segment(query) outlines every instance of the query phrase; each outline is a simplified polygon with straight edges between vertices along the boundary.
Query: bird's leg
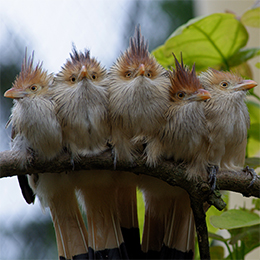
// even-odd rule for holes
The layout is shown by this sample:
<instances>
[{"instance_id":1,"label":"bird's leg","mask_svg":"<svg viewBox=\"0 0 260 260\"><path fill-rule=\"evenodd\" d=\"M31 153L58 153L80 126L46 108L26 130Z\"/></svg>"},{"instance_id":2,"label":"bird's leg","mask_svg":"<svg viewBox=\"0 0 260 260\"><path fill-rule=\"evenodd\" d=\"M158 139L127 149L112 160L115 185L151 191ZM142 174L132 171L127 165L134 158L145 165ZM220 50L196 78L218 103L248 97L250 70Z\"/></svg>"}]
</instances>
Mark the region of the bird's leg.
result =
<instances>
[{"instance_id":1,"label":"bird's leg","mask_svg":"<svg viewBox=\"0 0 260 260\"><path fill-rule=\"evenodd\" d=\"M249 166L246 166L243 170L246 174L250 174L252 178L252 179L248 187L249 188L253 185L256 180L258 176L254 170L253 168L249 168Z\"/></svg>"},{"instance_id":2,"label":"bird's leg","mask_svg":"<svg viewBox=\"0 0 260 260\"><path fill-rule=\"evenodd\" d=\"M209 178L208 183L211 184L211 190L214 191L216 187L216 181L217 179L216 174L218 173L219 167L215 165L211 165L213 166L208 166L208 168Z\"/></svg>"}]
</instances>

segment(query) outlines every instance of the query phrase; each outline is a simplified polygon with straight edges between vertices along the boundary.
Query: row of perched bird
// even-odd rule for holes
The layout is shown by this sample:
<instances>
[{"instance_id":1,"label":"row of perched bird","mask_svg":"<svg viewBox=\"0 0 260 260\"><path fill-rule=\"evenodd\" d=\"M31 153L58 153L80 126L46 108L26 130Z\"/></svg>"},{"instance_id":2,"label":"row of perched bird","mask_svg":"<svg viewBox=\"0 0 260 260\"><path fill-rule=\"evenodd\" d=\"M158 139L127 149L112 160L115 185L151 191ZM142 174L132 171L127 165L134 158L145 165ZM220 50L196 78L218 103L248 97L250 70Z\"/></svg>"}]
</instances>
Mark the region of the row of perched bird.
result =
<instances>
[{"instance_id":1,"label":"row of perched bird","mask_svg":"<svg viewBox=\"0 0 260 260\"><path fill-rule=\"evenodd\" d=\"M117 60L108 73L95 58L91 57L89 51L79 52L74 48L69 58L57 75L48 74L39 63L33 66L33 55L23 61L22 68L11 89L5 91L5 97L14 98L11 120L12 126L12 149L17 151L22 167L26 166L28 154L36 154L44 161L52 160L64 151L70 153L72 162L79 160L79 156L88 156L97 154L107 149L108 142L113 146L115 168L117 160L133 163L137 157L142 156L148 166L155 167L162 159L169 159L187 164L187 178L195 179L199 176L206 180L219 169L237 170L243 168L249 124L249 115L244 100L248 89L255 87L257 83L251 80L244 80L239 76L231 73L209 69L197 76L193 65L191 71L174 57L175 69L165 70L149 52L147 44L138 26L128 48ZM59 257L61 259L192 259L194 255L195 226L188 193L184 190L148 176L137 176L130 173L104 170L96 171L72 171L64 173L44 173L18 177L23 194L28 203L33 203L36 194L44 207L50 207L56 235ZM136 195L136 186L142 190L145 202L145 216L144 229L141 244L138 225ZM87 215L87 229L84 223L80 209L78 197L82 203Z\"/></svg>"}]
</instances>

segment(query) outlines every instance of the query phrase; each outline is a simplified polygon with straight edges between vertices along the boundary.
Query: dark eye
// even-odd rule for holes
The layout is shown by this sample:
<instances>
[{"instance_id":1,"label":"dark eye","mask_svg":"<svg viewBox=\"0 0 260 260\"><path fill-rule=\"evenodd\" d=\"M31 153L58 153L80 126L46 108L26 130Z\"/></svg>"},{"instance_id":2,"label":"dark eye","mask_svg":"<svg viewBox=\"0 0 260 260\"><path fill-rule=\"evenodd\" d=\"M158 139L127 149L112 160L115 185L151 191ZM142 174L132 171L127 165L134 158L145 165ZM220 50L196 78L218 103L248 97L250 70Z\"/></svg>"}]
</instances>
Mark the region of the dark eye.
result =
<instances>
[{"instance_id":1,"label":"dark eye","mask_svg":"<svg viewBox=\"0 0 260 260\"><path fill-rule=\"evenodd\" d=\"M33 91L35 91L39 88L35 85L31 85L33 86L30 86L30 90Z\"/></svg>"},{"instance_id":2,"label":"dark eye","mask_svg":"<svg viewBox=\"0 0 260 260\"><path fill-rule=\"evenodd\" d=\"M180 99L184 98L186 93L184 92L178 92L177 95L178 98Z\"/></svg>"},{"instance_id":3,"label":"dark eye","mask_svg":"<svg viewBox=\"0 0 260 260\"><path fill-rule=\"evenodd\" d=\"M74 75L70 77L70 82L75 83L76 79L76 77Z\"/></svg>"},{"instance_id":4,"label":"dark eye","mask_svg":"<svg viewBox=\"0 0 260 260\"><path fill-rule=\"evenodd\" d=\"M221 82L221 86L226 88L229 84L230 83L223 81L225 82Z\"/></svg>"},{"instance_id":5,"label":"dark eye","mask_svg":"<svg viewBox=\"0 0 260 260\"><path fill-rule=\"evenodd\" d=\"M148 76L150 78L152 75L149 71L147 74L147 78Z\"/></svg>"},{"instance_id":6,"label":"dark eye","mask_svg":"<svg viewBox=\"0 0 260 260\"><path fill-rule=\"evenodd\" d=\"M98 77L94 74L92 76L93 81L94 80Z\"/></svg>"},{"instance_id":7,"label":"dark eye","mask_svg":"<svg viewBox=\"0 0 260 260\"><path fill-rule=\"evenodd\" d=\"M126 72L125 77L129 78L131 76L131 72Z\"/></svg>"}]
</instances>

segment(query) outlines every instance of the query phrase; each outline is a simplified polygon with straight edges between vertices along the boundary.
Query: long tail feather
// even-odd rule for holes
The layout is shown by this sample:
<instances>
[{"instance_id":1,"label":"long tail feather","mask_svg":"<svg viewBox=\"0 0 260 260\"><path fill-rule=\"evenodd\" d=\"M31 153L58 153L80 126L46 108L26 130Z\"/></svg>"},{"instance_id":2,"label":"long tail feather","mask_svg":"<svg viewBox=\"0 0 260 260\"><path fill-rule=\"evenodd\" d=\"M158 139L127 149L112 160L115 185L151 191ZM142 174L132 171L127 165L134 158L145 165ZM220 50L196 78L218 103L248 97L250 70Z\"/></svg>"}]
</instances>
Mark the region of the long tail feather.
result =
<instances>
[{"instance_id":1,"label":"long tail feather","mask_svg":"<svg viewBox=\"0 0 260 260\"><path fill-rule=\"evenodd\" d=\"M36 183L31 179L30 183L40 200L43 207L49 207L53 221L56 235L59 257L67 259L71 259L75 256L87 254L88 252L88 235L78 204L75 192L75 188L70 178L70 174L60 173L62 174L50 173L51 174L46 173L44 174L40 174Z\"/></svg>"},{"instance_id":2,"label":"long tail feather","mask_svg":"<svg viewBox=\"0 0 260 260\"><path fill-rule=\"evenodd\" d=\"M87 216L89 239L89 259L101 259L109 257L109 259L128 259L128 258L120 226L119 216L117 208L117 189L115 172L105 171L83 171L78 173L77 177L77 186L79 190L80 196L86 211Z\"/></svg>"},{"instance_id":3,"label":"long tail feather","mask_svg":"<svg viewBox=\"0 0 260 260\"><path fill-rule=\"evenodd\" d=\"M141 259L141 253L140 236L138 220L137 211L137 206L136 189L138 177L133 174L124 172L120 172L118 175L119 187L117 191L118 213L119 211L120 223L121 229L129 258L132 259Z\"/></svg>"}]
</instances>

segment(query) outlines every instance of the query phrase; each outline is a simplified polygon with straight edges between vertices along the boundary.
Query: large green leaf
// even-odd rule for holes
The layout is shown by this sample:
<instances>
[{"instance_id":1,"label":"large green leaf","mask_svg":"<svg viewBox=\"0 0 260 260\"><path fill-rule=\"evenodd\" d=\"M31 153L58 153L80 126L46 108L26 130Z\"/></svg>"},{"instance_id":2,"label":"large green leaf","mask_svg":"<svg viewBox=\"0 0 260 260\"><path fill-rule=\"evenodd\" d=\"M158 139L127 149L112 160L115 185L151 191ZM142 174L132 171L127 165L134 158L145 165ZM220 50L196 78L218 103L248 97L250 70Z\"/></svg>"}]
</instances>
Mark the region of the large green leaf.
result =
<instances>
[{"instance_id":1,"label":"large green leaf","mask_svg":"<svg viewBox=\"0 0 260 260\"><path fill-rule=\"evenodd\" d=\"M246 210L238 209L232 209L225 212L219 216L211 216L210 221L212 225L218 228L225 229L229 229L227 230L238 228L256 225L260 224L260 216L257 214Z\"/></svg>"},{"instance_id":2,"label":"large green leaf","mask_svg":"<svg viewBox=\"0 0 260 260\"><path fill-rule=\"evenodd\" d=\"M244 62L259 55L260 55L260 48L250 48L246 49L240 50L237 52L231 57L230 58L228 62L229 64L229 66L235 66L239 65Z\"/></svg>"},{"instance_id":3,"label":"large green leaf","mask_svg":"<svg viewBox=\"0 0 260 260\"><path fill-rule=\"evenodd\" d=\"M245 46L248 40L248 34L245 28L241 22L237 20L233 14L221 13L217 13L204 17L200 17L192 20L177 29L165 43L164 45L154 51L153 53L157 60L161 63L160 59L164 56L163 60L165 64L165 58L172 60L167 66L173 66L173 62L172 51L179 58L182 51L184 63L191 66L195 62L197 71L208 69L206 68L211 67L229 69L229 65L228 60L236 54L241 48Z\"/></svg>"},{"instance_id":4,"label":"large green leaf","mask_svg":"<svg viewBox=\"0 0 260 260\"><path fill-rule=\"evenodd\" d=\"M255 27L260 27L260 7L258 7L249 10L245 12L241 18L242 23L248 26Z\"/></svg>"},{"instance_id":5,"label":"large green leaf","mask_svg":"<svg viewBox=\"0 0 260 260\"><path fill-rule=\"evenodd\" d=\"M248 157L252 157L256 155L259 152L260 148L260 106L259 102L249 101L247 103L247 107L250 115L250 119L251 123L250 128L248 132L248 140L247 151Z\"/></svg>"}]
</instances>

